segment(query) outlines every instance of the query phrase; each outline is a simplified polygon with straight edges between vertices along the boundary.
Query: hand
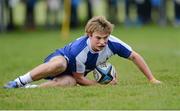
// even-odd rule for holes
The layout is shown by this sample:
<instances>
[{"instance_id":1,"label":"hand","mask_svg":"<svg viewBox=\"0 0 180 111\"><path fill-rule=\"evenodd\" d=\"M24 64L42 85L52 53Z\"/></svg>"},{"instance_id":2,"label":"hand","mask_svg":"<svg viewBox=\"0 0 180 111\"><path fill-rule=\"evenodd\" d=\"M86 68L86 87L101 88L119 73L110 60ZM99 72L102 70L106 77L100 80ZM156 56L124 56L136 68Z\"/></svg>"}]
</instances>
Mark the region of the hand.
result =
<instances>
[{"instance_id":1,"label":"hand","mask_svg":"<svg viewBox=\"0 0 180 111\"><path fill-rule=\"evenodd\" d=\"M117 84L117 80L115 79L113 80L108 84L112 85L116 85Z\"/></svg>"},{"instance_id":2,"label":"hand","mask_svg":"<svg viewBox=\"0 0 180 111\"><path fill-rule=\"evenodd\" d=\"M150 83L155 84L161 84L162 82L154 78L150 80Z\"/></svg>"}]
</instances>

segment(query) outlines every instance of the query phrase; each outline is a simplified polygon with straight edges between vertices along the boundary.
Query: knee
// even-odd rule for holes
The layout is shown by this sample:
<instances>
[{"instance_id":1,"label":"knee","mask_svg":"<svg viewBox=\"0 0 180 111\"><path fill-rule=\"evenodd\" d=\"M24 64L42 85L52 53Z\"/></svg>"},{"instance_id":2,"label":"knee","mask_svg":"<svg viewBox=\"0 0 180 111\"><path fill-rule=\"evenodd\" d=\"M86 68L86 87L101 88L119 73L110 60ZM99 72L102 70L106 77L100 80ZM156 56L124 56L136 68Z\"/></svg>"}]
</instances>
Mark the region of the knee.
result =
<instances>
[{"instance_id":1,"label":"knee","mask_svg":"<svg viewBox=\"0 0 180 111\"><path fill-rule=\"evenodd\" d=\"M65 58L61 57L57 57L53 59L50 61L50 62L52 69L56 70L58 72L62 72L66 70L67 66L67 60L66 62Z\"/></svg>"},{"instance_id":2,"label":"knee","mask_svg":"<svg viewBox=\"0 0 180 111\"><path fill-rule=\"evenodd\" d=\"M65 62L63 62L57 61L54 65L55 70L59 72L61 72L65 71L67 66Z\"/></svg>"}]
</instances>

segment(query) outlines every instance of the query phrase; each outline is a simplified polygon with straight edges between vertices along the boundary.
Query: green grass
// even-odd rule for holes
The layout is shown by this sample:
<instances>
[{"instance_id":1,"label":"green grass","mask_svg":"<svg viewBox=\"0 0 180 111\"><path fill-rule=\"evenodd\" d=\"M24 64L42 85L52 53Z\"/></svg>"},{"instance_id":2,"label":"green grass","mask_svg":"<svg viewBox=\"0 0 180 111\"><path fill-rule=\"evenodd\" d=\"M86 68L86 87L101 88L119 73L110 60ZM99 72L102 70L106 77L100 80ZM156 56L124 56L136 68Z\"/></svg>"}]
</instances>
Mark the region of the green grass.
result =
<instances>
[{"instance_id":1,"label":"green grass","mask_svg":"<svg viewBox=\"0 0 180 111\"><path fill-rule=\"evenodd\" d=\"M169 27L163 28L151 26L140 28L132 28L116 27L114 31L113 35L117 36L130 45L135 50L141 54L147 62L154 74L156 78L164 82L162 85L155 85L149 84L147 80L141 72L129 61L115 56L109 60L115 66L118 73L118 85L114 86L99 86L81 87L83 86L65 88L27 89L6 89L0 88L0 109L14 109L18 110L27 109L112 109L153 109L160 109L164 110L171 109L180 109L180 81L179 76L180 68L180 32L178 28ZM1 48L0 57L0 86L2 87L5 83L26 72L37 65L41 63L46 56L57 48L61 47L80 36L84 33L82 29L78 29L71 32L71 37L67 40L62 39L58 31L48 31L26 32L20 31L0 34L0 50Z\"/></svg>"}]
</instances>

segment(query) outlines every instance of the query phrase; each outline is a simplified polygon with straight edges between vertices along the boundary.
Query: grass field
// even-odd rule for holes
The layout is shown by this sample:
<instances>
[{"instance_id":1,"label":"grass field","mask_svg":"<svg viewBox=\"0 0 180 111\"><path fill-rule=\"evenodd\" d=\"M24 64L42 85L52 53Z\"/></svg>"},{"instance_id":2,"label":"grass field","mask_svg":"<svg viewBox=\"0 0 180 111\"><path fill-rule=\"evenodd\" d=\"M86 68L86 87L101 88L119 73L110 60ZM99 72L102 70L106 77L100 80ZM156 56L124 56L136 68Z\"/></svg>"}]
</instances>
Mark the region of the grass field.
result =
<instances>
[{"instance_id":1,"label":"grass field","mask_svg":"<svg viewBox=\"0 0 180 111\"><path fill-rule=\"evenodd\" d=\"M164 110L171 109L180 109L180 33L179 28L168 27L164 28L153 26L147 26L149 27L137 28L130 28L116 27L113 34L130 45L135 50L141 54L147 62L152 70L156 78L162 81L165 84L159 85L155 85L149 84L147 80L135 66L129 61L115 56L109 60L115 66L118 73L118 77L119 81L117 86L112 86L106 85L102 86L98 86L82 87L83 86L65 88L27 89L6 89L0 88L0 110L7 109L14 109L19 110L26 109L66 109L70 110L75 109L77 110L82 109L88 109L92 110L103 109L115 110L122 109L160 109ZM48 31L26 32L20 31L0 34L0 74L0 86L2 87L5 83L26 72L37 65L41 63L46 56L57 48L61 47L70 41L75 39L79 36L84 33L82 29L78 29L71 32L71 37L67 40L62 39L58 31Z\"/></svg>"}]
</instances>

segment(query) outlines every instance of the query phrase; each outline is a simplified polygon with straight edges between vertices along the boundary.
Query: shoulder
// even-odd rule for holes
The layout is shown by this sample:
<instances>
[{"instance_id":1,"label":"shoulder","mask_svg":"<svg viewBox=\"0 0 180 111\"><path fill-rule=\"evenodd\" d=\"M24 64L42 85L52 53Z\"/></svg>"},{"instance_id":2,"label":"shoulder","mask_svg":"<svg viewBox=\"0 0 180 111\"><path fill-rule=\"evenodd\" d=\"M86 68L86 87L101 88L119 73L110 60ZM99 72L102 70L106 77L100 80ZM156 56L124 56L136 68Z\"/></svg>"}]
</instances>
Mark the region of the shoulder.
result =
<instances>
[{"instance_id":1,"label":"shoulder","mask_svg":"<svg viewBox=\"0 0 180 111\"><path fill-rule=\"evenodd\" d=\"M78 54L87 46L87 41L88 37L87 36L83 36L77 39L69 45L71 45L71 53L76 56Z\"/></svg>"},{"instance_id":2,"label":"shoulder","mask_svg":"<svg viewBox=\"0 0 180 111\"><path fill-rule=\"evenodd\" d=\"M82 36L78 38L74 41L74 44L81 44L85 43L86 40L87 42L88 37L86 36Z\"/></svg>"},{"instance_id":3,"label":"shoulder","mask_svg":"<svg viewBox=\"0 0 180 111\"><path fill-rule=\"evenodd\" d=\"M127 44L118 38L114 36L110 35L110 36L108 40L108 46L113 53L116 54L117 54L122 57L127 58L129 57L132 51L132 48Z\"/></svg>"},{"instance_id":4,"label":"shoulder","mask_svg":"<svg viewBox=\"0 0 180 111\"><path fill-rule=\"evenodd\" d=\"M121 43L125 43L123 41L116 37L112 35L110 35L108 40L111 42Z\"/></svg>"},{"instance_id":5,"label":"shoulder","mask_svg":"<svg viewBox=\"0 0 180 111\"><path fill-rule=\"evenodd\" d=\"M111 45L115 46L119 45L125 47L130 50L132 50L132 49L129 45L118 38L112 35L110 35L108 41L108 45L110 45L111 47Z\"/></svg>"}]
</instances>

